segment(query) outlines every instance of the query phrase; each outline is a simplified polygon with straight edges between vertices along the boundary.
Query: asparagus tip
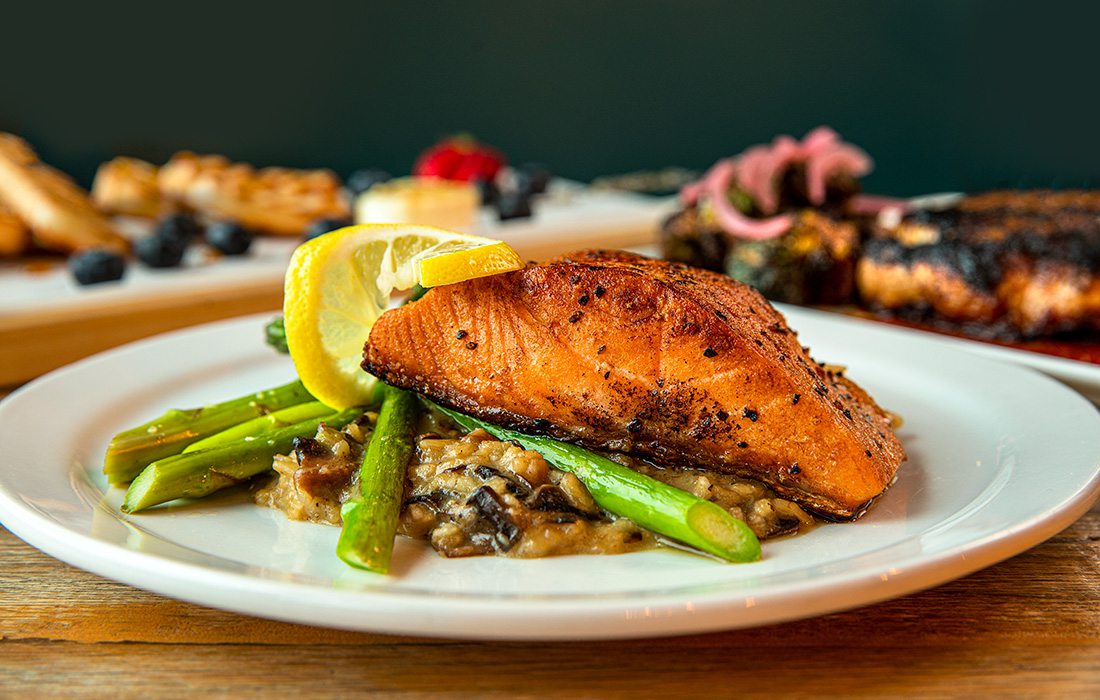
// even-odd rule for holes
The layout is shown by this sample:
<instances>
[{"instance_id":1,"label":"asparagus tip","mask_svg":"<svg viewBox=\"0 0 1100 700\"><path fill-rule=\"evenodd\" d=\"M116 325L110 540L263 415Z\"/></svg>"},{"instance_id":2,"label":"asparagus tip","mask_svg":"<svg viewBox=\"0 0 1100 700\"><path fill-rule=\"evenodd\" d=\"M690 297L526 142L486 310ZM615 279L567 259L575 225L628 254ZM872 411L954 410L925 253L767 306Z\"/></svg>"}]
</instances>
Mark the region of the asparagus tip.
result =
<instances>
[{"instance_id":1,"label":"asparagus tip","mask_svg":"<svg viewBox=\"0 0 1100 700\"><path fill-rule=\"evenodd\" d=\"M707 550L724 559L739 562L750 562L761 558L761 549L759 541L755 534L747 524L731 515L719 506L708 501L693 506L688 510L686 519L689 527L701 536L709 546Z\"/></svg>"},{"instance_id":2,"label":"asparagus tip","mask_svg":"<svg viewBox=\"0 0 1100 700\"><path fill-rule=\"evenodd\" d=\"M390 547L386 549L384 542L379 546L377 538L366 537L362 531L369 529L370 511L362 501L353 500L344 503L340 510L343 524L337 546L336 553L341 560L352 567L380 574L388 574L392 551L392 540L389 541Z\"/></svg>"},{"instance_id":3,"label":"asparagus tip","mask_svg":"<svg viewBox=\"0 0 1100 700\"><path fill-rule=\"evenodd\" d=\"M155 481L154 467L150 466L143 470L131 483L127 490L120 508L122 512L130 514L157 504L151 502L147 502L151 489Z\"/></svg>"}]
</instances>

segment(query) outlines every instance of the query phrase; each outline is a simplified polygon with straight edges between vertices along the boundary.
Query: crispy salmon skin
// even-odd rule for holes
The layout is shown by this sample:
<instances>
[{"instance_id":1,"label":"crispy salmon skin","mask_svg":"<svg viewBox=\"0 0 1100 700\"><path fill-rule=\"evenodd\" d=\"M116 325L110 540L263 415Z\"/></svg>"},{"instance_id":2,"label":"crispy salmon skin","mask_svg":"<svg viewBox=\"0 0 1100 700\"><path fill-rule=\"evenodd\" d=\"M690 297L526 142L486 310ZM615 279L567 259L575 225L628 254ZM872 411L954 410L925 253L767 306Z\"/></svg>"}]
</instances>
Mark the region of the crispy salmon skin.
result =
<instances>
[{"instance_id":1,"label":"crispy salmon skin","mask_svg":"<svg viewBox=\"0 0 1100 700\"><path fill-rule=\"evenodd\" d=\"M545 434L594 449L626 452L669 465L715 470L760 479L780 493L821 514L841 519L856 518L891 482L906 453L890 427L890 418L863 390L813 361L778 312L755 290L719 274L620 252L584 251L515 272L434 288L417 302L386 312L375 323L364 351L363 368L392 385L412 390L442 405L520 431Z\"/></svg>"}]
</instances>

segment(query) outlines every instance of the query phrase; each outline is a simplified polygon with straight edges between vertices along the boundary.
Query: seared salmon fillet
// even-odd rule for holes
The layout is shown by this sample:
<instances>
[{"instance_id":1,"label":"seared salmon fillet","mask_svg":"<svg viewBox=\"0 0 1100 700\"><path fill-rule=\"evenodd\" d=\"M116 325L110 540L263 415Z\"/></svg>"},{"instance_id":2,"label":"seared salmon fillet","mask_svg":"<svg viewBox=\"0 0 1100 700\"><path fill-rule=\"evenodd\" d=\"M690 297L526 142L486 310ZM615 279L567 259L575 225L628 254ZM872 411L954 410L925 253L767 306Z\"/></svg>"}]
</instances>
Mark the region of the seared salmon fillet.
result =
<instances>
[{"instance_id":1,"label":"seared salmon fillet","mask_svg":"<svg viewBox=\"0 0 1100 700\"><path fill-rule=\"evenodd\" d=\"M375 324L365 348L363 368L390 384L412 390L444 406L523 432L545 434L594 449L631 453L666 465L707 469L756 478L817 513L841 519L855 518L890 484L906 453L890 428L890 418L863 390L813 361L782 318L757 291L716 273L619 252L585 251L514 272L432 289L415 303L385 312Z\"/></svg>"}]
</instances>

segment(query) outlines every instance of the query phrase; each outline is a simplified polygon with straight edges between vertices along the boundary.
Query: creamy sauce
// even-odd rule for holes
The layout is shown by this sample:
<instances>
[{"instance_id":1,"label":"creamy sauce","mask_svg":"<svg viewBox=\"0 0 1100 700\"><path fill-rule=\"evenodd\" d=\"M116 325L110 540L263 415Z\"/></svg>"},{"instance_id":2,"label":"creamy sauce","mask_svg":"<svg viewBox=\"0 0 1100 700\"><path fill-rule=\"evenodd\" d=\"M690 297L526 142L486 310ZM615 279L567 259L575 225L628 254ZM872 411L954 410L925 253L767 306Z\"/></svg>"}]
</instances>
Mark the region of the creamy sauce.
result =
<instances>
[{"instance_id":1,"label":"creamy sauce","mask_svg":"<svg viewBox=\"0 0 1100 700\"><path fill-rule=\"evenodd\" d=\"M628 519L615 517L600 508L576 476L553 468L539 453L497 440L482 430L463 435L440 416L427 412L421 419L415 453L407 469L403 508L397 531L402 535L429 541L438 552L449 557L492 555L529 558L569 554L614 554L656 546L657 538ZM377 415L368 414L340 432L323 426L314 438L297 440L294 452L274 457L274 478L255 492L255 502L281 510L291 519L340 525L340 505L354 493L364 446ZM813 526L814 520L795 503L778 497L760 482L723 474L693 470L666 469L619 454L610 457L640 472L714 502L742 520L761 538L788 534Z\"/></svg>"}]
</instances>

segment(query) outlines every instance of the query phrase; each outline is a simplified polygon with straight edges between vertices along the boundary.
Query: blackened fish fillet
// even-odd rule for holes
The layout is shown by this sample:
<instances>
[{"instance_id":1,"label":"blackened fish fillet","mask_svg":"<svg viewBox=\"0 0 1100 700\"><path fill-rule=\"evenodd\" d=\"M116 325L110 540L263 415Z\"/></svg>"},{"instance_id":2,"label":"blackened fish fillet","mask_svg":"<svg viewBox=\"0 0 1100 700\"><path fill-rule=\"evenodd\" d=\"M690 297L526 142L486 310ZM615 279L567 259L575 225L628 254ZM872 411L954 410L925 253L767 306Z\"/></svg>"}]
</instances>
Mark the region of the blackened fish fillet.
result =
<instances>
[{"instance_id":1,"label":"blackened fish fillet","mask_svg":"<svg viewBox=\"0 0 1100 700\"><path fill-rule=\"evenodd\" d=\"M880 223L866 244L856 270L860 299L870 306L916 320L962 329L971 334L1008 339L1100 331L1100 191L994 191L962 198L954 207L938 211L919 211L895 223Z\"/></svg>"}]
</instances>

